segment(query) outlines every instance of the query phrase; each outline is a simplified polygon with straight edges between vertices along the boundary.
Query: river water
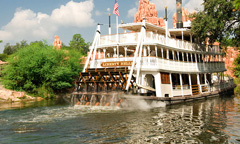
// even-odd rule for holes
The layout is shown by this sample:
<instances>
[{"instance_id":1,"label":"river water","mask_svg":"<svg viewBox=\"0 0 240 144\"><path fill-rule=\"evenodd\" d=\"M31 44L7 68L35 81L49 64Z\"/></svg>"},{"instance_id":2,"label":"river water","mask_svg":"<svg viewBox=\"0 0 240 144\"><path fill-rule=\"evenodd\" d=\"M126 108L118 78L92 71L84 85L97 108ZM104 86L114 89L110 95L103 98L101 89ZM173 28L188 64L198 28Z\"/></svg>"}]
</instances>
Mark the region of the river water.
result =
<instances>
[{"instance_id":1,"label":"river water","mask_svg":"<svg viewBox=\"0 0 240 144\"><path fill-rule=\"evenodd\" d=\"M240 96L223 96L225 97L216 98L184 104L164 107L146 108L129 108L107 107L92 107L74 106L62 101L49 101L35 102L27 105L25 104L9 106L0 107L0 144L11 143L71 143L207 143L205 144L214 143L218 144L223 143L240 143Z\"/></svg>"}]
</instances>

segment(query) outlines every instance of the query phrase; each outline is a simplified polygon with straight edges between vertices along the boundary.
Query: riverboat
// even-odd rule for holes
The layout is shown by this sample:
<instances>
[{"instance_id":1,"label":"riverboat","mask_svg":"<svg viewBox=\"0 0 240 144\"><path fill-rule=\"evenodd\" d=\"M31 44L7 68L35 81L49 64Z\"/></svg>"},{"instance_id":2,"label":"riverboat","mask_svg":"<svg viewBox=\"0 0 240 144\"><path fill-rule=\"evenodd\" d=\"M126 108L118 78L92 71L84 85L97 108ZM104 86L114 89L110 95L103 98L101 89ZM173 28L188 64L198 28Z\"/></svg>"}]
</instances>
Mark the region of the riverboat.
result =
<instances>
[{"instance_id":1,"label":"riverboat","mask_svg":"<svg viewBox=\"0 0 240 144\"><path fill-rule=\"evenodd\" d=\"M100 23L97 27L96 33L89 52L83 71L79 73L79 78L76 82L77 88L73 95L75 104L90 105L100 105L104 106L115 105L120 105L126 98L137 99L144 99L148 101L162 101L168 104L190 101L197 99L204 99L208 97L218 96L222 93L227 92L233 92L234 84L233 79L224 76L224 71L226 71L225 64L223 60L223 55L219 45L207 45L196 43L197 37L192 35L190 27L184 27L182 20L182 7L177 8L177 27L173 29L168 29L167 18L167 13L165 17L165 28L149 23L143 18L142 22L121 24L117 26L122 29L124 33L101 35ZM177 3L182 1L177 0Z\"/></svg>"}]
</instances>

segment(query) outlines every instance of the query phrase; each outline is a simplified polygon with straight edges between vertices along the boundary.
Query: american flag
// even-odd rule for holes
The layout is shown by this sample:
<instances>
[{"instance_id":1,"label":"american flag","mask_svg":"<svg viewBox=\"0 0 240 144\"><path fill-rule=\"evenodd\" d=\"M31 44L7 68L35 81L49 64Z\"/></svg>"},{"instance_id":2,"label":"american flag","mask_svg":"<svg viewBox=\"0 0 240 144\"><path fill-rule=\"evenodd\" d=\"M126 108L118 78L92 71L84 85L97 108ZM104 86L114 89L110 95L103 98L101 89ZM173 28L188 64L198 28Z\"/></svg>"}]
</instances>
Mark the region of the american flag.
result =
<instances>
[{"instance_id":1,"label":"american flag","mask_svg":"<svg viewBox=\"0 0 240 144\"><path fill-rule=\"evenodd\" d=\"M117 14L115 15L119 16L119 12L118 8L119 6L117 0L115 0L115 4L113 10L113 14Z\"/></svg>"}]
</instances>

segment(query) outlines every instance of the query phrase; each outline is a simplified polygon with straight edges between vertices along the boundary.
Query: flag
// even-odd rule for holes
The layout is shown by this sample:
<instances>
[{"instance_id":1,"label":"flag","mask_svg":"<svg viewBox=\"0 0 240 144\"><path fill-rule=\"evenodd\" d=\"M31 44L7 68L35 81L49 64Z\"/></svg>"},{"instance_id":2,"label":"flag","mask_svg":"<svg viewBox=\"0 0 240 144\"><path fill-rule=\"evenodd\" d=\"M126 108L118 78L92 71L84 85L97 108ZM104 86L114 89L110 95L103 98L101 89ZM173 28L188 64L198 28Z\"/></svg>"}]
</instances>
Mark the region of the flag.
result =
<instances>
[{"instance_id":1,"label":"flag","mask_svg":"<svg viewBox=\"0 0 240 144\"><path fill-rule=\"evenodd\" d=\"M117 14L115 15L119 16L119 12L118 8L119 6L117 0L115 0L115 4L113 10L113 14Z\"/></svg>"}]
</instances>

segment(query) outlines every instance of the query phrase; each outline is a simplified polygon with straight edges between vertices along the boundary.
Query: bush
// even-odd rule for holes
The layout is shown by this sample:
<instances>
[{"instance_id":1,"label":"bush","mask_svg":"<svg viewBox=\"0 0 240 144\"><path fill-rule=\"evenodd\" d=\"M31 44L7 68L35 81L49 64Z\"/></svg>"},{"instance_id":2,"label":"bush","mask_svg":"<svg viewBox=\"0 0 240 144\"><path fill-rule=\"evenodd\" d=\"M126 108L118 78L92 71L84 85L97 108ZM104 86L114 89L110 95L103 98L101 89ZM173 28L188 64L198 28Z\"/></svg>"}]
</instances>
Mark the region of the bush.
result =
<instances>
[{"instance_id":1,"label":"bush","mask_svg":"<svg viewBox=\"0 0 240 144\"><path fill-rule=\"evenodd\" d=\"M0 60L5 62L7 60L8 56L7 54L0 54Z\"/></svg>"},{"instance_id":2,"label":"bush","mask_svg":"<svg viewBox=\"0 0 240 144\"><path fill-rule=\"evenodd\" d=\"M60 92L72 87L76 77L81 69L79 64L81 55L80 53L73 50L65 51L67 50L56 50L46 44L40 43L32 43L28 46L18 51L9 58L8 62L9 62L8 66L4 69L3 74L3 83L6 88L17 90L23 90L29 93L44 97L53 97L55 93Z\"/></svg>"}]
</instances>

